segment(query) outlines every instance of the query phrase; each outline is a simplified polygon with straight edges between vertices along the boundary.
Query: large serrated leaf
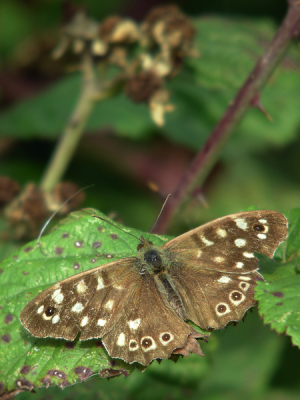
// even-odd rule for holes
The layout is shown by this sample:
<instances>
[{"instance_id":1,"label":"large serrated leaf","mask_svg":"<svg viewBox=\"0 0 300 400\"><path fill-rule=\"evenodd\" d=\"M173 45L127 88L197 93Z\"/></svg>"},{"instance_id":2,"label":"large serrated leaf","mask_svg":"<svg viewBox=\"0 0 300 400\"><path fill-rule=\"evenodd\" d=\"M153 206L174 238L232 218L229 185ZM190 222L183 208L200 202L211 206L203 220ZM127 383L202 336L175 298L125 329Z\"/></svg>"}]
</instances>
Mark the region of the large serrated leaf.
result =
<instances>
[{"instance_id":1,"label":"large serrated leaf","mask_svg":"<svg viewBox=\"0 0 300 400\"><path fill-rule=\"evenodd\" d=\"M291 258L299 255L300 249L300 208L295 209L291 210L288 216L289 224L289 236L287 241L286 250L286 259L290 259Z\"/></svg>"},{"instance_id":2,"label":"large serrated leaf","mask_svg":"<svg viewBox=\"0 0 300 400\"><path fill-rule=\"evenodd\" d=\"M273 329L280 333L284 333L290 336L293 344L300 347L300 277L298 267L300 259L299 254L300 233L299 229L300 213L300 209L293 209L289 214L289 236L286 242L277 253L282 259L288 261L279 263L278 261L270 260L265 257L260 256L260 271L265 279L265 282L258 282L256 289L255 297L259 302L259 313L263 318L265 323L269 323Z\"/></svg>"},{"instance_id":3,"label":"large serrated leaf","mask_svg":"<svg viewBox=\"0 0 300 400\"><path fill-rule=\"evenodd\" d=\"M101 215L97 210L87 209L78 212L72 213L47 235L41 239L40 245L35 241L25 246L18 252L10 256L1 264L0 299L0 387L1 391L17 389L21 387L29 388L53 385L67 386L85 380L91 375L98 374L102 377L109 377L121 374L126 376L132 372L135 367L124 363L120 360L112 360L107 354L100 340L96 340L68 342L64 340L50 339L38 339L32 336L24 329L19 320L20 313L26 304L40 292L56 282L75 274L120 258L135 255L141 232L125 228L121 231L108 223L93 217L94 214ZM167 239L154 235L150 235L151 240L154 244L161 245L165 243ZM127 231L136 236L137 238L130 236Z\"/></svg>"},{"instance_id":4,"label":"large serrated leaf","mask_svg":"<svg viewBox=\"0 0 300 400\"><path fill-rule=\"evenodd\" d=\"M276 268L276 272L270 280L267 273L263 274L267 281L265 282L259 282L257 286L255 298L259 301L259 312L262 317L263 315L264 322L270 324L272 329L274 329L279 333L284 333L290 336L293 344L300 347L300 276L295 274L294 261ZM269 262L271 267L274 264L267 260L264 260L264 268Z\"/></svg>"}]
</instances>

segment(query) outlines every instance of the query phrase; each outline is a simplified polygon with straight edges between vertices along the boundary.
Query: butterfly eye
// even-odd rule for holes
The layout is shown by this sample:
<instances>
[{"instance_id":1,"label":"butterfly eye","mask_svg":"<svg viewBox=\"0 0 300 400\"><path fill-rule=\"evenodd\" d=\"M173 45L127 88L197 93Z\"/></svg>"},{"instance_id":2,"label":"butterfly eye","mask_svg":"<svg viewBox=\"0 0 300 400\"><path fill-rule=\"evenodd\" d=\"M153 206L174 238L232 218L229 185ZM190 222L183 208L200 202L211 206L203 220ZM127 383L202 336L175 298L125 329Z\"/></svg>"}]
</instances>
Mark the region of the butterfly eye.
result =
<instances>
[{"instance_id":1,"label":"butterfly eye","mask_svg":"<svg viewBox=\"0 0 300 400\"><path fill-rule=\"evenodd\" d=\"M254 225L253 226L253 230L257 231L258 232L264 232L265 230L265 226L261 224L256 224Z\"/></svg>"}]
</instances>

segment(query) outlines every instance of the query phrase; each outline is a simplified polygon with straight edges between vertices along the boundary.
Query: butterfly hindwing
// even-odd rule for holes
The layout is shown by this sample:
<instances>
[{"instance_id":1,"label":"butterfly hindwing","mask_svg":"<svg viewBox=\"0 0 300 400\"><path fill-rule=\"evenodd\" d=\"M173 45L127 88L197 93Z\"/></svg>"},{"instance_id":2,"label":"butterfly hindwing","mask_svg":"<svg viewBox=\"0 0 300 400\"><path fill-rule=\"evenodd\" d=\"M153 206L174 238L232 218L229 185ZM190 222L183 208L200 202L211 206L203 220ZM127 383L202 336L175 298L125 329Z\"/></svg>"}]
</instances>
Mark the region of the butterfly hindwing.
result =
<instances>
[{"instance_id":1,"label":"butterfly hindwing","mask_svg":"<svg viewBox=\"0 0 300 400\"><path fill-rule=\"evenodd\" d=\"M141 275L139 279L142 281L137 285L131 294L118 321L111 330L104 336L102 340L109 354L113 354L115 357L120 358L129 363L138 362L144 365L148 365L151 360L158 358L168 358L174 349L184 347L187 341L188 335L195 331L192 326L185 323L165 301L159 292L152 278L148 279Z\"/></svg>"},{"instance_id":2,"label":"butterfly hindwing","mask_svg":"<svg viewBox=\"0 0 300 400\"><path fill-rule=\"evenodd\" d=\"M254 293L254 289L257 277L262 279L259 273L255 272L241 275L231 274L226 274L215 271L201 270L201 281L199 281L199 270L195 269L188 269L183 267L177 272L173 276L177 289L183 301L186 314L186 318L205 329L213 328L214 329L221 329L231 321L239 321L250 307L255 306ZM186 284L187 280L191 283Z\"/></svg>"}]
</instances>

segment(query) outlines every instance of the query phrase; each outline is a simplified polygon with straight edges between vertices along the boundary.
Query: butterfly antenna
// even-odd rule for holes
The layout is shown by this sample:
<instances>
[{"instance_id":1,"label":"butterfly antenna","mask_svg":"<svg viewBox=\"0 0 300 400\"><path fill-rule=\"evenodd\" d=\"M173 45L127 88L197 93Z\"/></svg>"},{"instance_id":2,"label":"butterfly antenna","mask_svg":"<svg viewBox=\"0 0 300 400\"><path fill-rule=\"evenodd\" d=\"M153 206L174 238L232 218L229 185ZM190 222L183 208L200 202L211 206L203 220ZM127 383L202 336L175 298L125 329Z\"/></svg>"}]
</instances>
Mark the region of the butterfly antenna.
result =
<instances>
[{"instance_id":1,"label":"butterfly antenna","mask_svg":"<svg viewBox=\"0 0 300 400\"><path fill-rule=\"evenodd\" d=\"M95 217L102 220L116 228L129 235L135 238L140 241L141 241L141 239L134 235L126 231L109 221L104 218L97 215L92 215L92 217Z\"/></svg>"},{"instance_id":2,"label":"butterfly antenna","mask_svg":"<svg viewBox=\"0 0 300 400\"><path fill-rule=\"evenodd\" d=\"M150 231L149 236L152 233L155 226L161 215L166 204L168 200L171 195L172 194L168 194L168 195L165 200L157 217Z\"/></svg>"},{"instance_id":3,"label":"butterfly antenna","mask_svg":"<svg viewBox=\"0 0 300 400\"><path fill-rule=\"evenodd\" d=\"M93 186L95 185L93 184L91 185L90 185L80 189L65 201L50 217L46 222L42 228L40 232L37 241L38 246L40 242L40 240L45 230L51 221L62 208L65 204L66 204L79 193L84 190L88 189Z\"/></svg>"}]
</instances>

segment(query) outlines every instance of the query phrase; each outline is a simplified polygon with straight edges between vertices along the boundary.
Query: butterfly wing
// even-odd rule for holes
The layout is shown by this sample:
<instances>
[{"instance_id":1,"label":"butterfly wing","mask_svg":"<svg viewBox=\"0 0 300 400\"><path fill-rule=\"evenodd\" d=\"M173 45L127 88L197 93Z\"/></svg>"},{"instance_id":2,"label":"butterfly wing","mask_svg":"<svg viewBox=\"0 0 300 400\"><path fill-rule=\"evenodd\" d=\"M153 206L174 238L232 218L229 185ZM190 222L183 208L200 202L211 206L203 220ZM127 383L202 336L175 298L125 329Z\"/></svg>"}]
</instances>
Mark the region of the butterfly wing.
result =
<instances>
[{"instance_id":1,"label":"butterfly wing","mask_svg":"<svg viewBox=\"0 0 300 400\"><path fill-rule=\"evenodd\" d=\"M129 363L138 362L144 365L148 365L153 359L160 358L169 358L173 350L184 347L190 334L196 331L182 320L170 306L158 290L152 277L140 275L137 281L138 283L127 300L120 318L110 331L104 336L102 340L109 354L113 357L120 358Z\"/></svg>"},{"instance_id":2,"label":"butterfly wing","mask_svg":"<svg viewBox=\"0 0 300 400\"><path fill-rule=\"evenodd\" d=\"M258 271L258 261L254 254L256 252L272 257L277 247L287 237L287 220L283 214L272 211L252 211L227 216L208 223L186 233L172 240L164 245L164 249L169 250L172 258L173 266L171 272L172 278L183 301L187 319L206 329L210 328L221 329L230 321L237 321L241 319L248 308L255 304L253 295L256 280L262 278Z\"/></svg>"},{"instance_id":3,"label":"butterfly wing","mask_svg":"<svg viewBox=\"0 0 300 400\"><path fill-rule=\"evenodd\" d=\"M135 274L134 262L136 258L132 257L113 262L73 276L59 282L44 291L26 305L20 316L23 326L33 335L37 337L46 337L63 338L67 340L74 340L80 331L80 340L102 337L110 330L118 318L128 298L136 286L136 281L131 277Z\"/></svg>"}]
</instances>

